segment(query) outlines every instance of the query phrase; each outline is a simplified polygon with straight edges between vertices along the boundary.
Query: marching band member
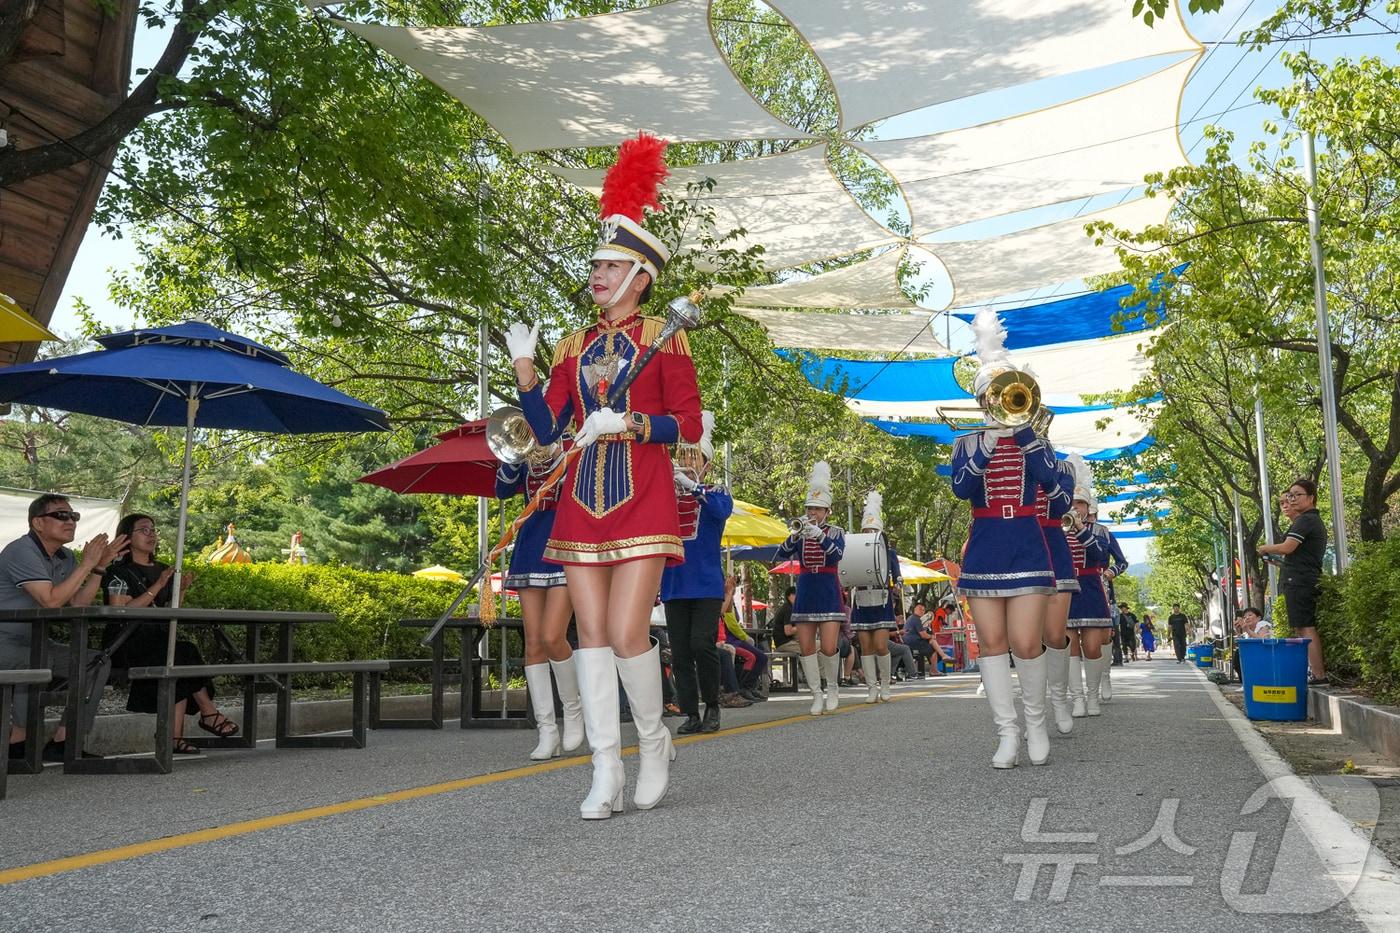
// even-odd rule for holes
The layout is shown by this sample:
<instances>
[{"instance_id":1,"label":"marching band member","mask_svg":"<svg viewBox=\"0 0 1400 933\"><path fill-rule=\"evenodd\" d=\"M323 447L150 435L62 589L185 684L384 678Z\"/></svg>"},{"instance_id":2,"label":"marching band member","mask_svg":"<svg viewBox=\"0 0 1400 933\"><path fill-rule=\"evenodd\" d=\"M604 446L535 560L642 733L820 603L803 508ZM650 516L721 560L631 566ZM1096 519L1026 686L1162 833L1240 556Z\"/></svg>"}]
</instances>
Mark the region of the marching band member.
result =
<instances>
[{"instance_id":1,"label":"marching band member","mask_svg":"<svg viewBox=\"0 0 1400 933\"><path fill-rule=\"evenodd\" d=\"M1110 617L1115 617L1115 631L1116 623L1117 602L1112 581L1128 569L1128 563L1120 545L1109 529L1098 521L1098 504L1096 500L1091 505L1088 522L1097 532L1102 534L1105 547L1102 576L1110 609ZM1106 662L1103 666L1100 699L1105 702L1112 700L1111 665Z\"/></svg>"},{"instance_id":2,"label":"marching band member","mask_svg":"<svg viewBox=\"0 0 1400 933\"><path fill-rule=\"evenodd\" d=\"M1016 429L998 426L958 437L952 456L952 486L954 494L971 502L973 519L958 587L968 600L978 635L981 676L997 727L1000 742L991 764L1001 770L1017 764L1020 738L1011 677L1010 652L1014 652L1022 695L1028 756L1033 765L1048 761L1049 739L1045 721L1047 686L1042 637L1046 598L1056 590L1050 556L1036 516L1036 486L1055 483L1055 460L1051 450L1029 424ZM974 319L980 364L974 388L982 409L988 411L987 391L995 374L1011 366L1004 344L1005 333L994 311L982 309ZM999 425L988 412L987 421Z\"/></svg>"},{"instance_id":3,"label":"marching band member","mask_svg":"<svg viewBox=\"0 0 1400 933\"><path fill-rule=\"evenodd\" d=\"M618 677L625 686L638 735L640 769L632 801L640 809L653 808L665 795L674 754L670 733L664 725L659 647L649 636L649 620L664 567L684 560L671 460L666 447L677 442L698 443L702 430L696 374L685 333L677 333L636 377L622 399L611 399L611 390L662 331L663 321L639 313L670 254L663 242L642 228L643 208L659 209L656 188L665 176L664 142L644 134L623 144L603 186L601 236L592 256L589 290L600 315L596 322L563 338L556 346L547 390L542 389L533 364L538 331L515 323L505 335L520 386L521 407L539 443L550 443L573 426L576 445L584 449L566 473L545 558L563 565L582 647L575 652L586 730L593 753L593 784L580 809L584 819L605 819L622 808L625 774L620 755Z\"/></svg>"},{"instance_id":4,"label":"marching band member","mask_svg":"<svg viewBox=\"0 0 1400 933\"><path fill-rule=\"evenodd\" d=\"M802 670L814 695L810 715L837 710L839 702L839 631L846 617L838 569L845 546L844 530L827 522L832 500L829 464L820 460L813 467L809 480L805 515L800 525L777 550L776 560L798 559L801 568L796 583L797 593L790 620L796 627ZM828 684L823 697L821 680L824 675ZM816 654L819 639L821 655Z\"/></svg>"},{"instance_id":5,"label":"marching band member","mask_svg":"<svg viewBox=\"0 0 1400 933\"><path fill-rule=\"evenodd\" d=\"M868 689L866 703L889 701L892 695L889 643L890 631L899 629L903 622L902 581L896 549L886 540L889 580L878 586L855 587L851 588L852 628L857 634L861 656L861 665ZM864 505L861 533L883 532L882 494L872 489L867 495Z\"/></svg>"},{"instance_id":6,"label":"marching band member","mask_svg":"<svg viewBox=\"0 0 1400 933\"><path fill-rule=\"evenodd\" d=\"M1072 701L1072 717L1100 716L1099 691L1101 671L1109 659L1103 655L1103 647L1109 642L1113 624L1108 608L1108 600L1102 580L1102 564L1105 551L1103 539L1088 522L1090 511L1098 506L1092 490L1092 479L1087 465L1078 454L1070 456L1071 467L1076 478L1073 496L1074 531L1067 536L1080 588L1072 593L1068 622L1070 645L1069 691Z\"/></svg>"},{"instance_id":7,"label":"marching band member","mask_svg":"<svg viewBox=\"0 0 1400 933\"><path fill-rule=\"evenodd\" d=\"M542 761L579 748L584 738L583 716L574 659L566 634L572 611L562 566L545 560L543 554L553 526L558 495L556 487L518 530L503 588L518 590L524 628L525 675L537 723L539 741L529 758ZM562 444L539 446L520 463L502 463L498 468L495 487L496 498L504 499L523 493L528 501L534 497L563 456ZM562 737L555 721L551 669L561 698L564 717Z\"/></svg>"},{"instance_id":8,"label":"marching band member","mask_svg":"<svg viewBox=\"0 0 1400 933\"><path fill-rule=\"evenodd\" d=\"M672 654L672 668L679 705L687 717L677 730L678 735L718 731L720 724L720 658L715 636L725 594L725 581L721 565L721 539L726 522L733 511L733 499L724 488L703 484L714 454L712 439L714 416L711 411L702 411L703 432L698 444L676 444L674 478L678 500L681 536L684 543L685 563L667 567L662 575L661 590ZM699 698L705 699L704 719L700 719Z\"/></svg>"},{"instance_id":9,"label":"marching band member","mask_svg":"<svg viewBox=\"0 0 1400 933\"><path fill-rule=\"evenodd\" d=\"M1036 493L1041 527L1050 555L1056 581L1056 592L1048 599L1043 626L1043 639L1047 660L1047 681L1050 704L1057 731L1061 734L1071 734L1073 726L1072 709L1068 693L1070 654L1066 627L1073 593L1080 588L1063 520L1064 516L1073 509L1072 499L1074 484L1073 468L1067 461L1056 461L1056 482L1048 489L1041 485Z\"/></svg>"}]
</instances>

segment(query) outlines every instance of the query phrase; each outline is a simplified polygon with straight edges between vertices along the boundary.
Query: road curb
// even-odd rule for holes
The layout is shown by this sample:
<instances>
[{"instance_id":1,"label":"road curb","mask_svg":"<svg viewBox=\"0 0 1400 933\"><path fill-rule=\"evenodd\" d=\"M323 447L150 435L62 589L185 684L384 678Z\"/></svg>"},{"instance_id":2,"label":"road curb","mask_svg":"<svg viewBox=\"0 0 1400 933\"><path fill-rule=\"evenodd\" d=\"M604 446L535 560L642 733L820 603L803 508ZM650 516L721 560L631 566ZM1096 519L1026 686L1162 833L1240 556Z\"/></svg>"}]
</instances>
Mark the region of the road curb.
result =
<instances>
[{"instance_id":1,"label":"road curb","mask_svg":"<svg viewBox=\"0 0 1400 933\"><path fill-rule=\"evenodd\" d=\"M1400 708L1378 704L1363 696L1349 691L1311 687L1308 692L1308 715L1320 724L1346 737L1362 742L1374 751L1400 765Z\"/></svg>"}]
</instances>

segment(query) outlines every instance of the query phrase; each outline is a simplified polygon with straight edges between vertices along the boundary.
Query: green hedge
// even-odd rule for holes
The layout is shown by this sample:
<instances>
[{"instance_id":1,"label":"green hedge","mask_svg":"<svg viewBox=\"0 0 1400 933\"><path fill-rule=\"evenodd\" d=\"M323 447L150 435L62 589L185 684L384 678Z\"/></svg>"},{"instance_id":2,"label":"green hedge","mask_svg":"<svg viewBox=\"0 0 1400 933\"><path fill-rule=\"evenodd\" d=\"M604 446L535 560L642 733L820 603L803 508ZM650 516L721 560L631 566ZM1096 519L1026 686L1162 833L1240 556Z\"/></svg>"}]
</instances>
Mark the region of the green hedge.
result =
<instances>
[{"instance_id":1,"label":"green hedge","mask_svg":"<svg viewBox=\"0 0 1400 933\"><path fill-rule=\"evenodd\" d=\"M1345 682L1358 684L1371 697L1385 703L1400 703L1400 536L1368 547L1355 556L1345 575L1324 578L1318 609L1318 630L1323 644L1328 675Z\"/></svg>"},{"instance_id":2,"label":"green hedge","mask_svg":"<svg viewBox=\"0 0 1400 933\"><path fill-rule=\"evenodd\" d=\"M429 651L417 643L424 631L400 628L397 623L400 618L427 618L439 616L459 591L459 584L423 579L396 573L362 571L343 567L270 564L233 565L188 564L196 579L186 595L187 606L228 609L328 612L337 616L334 624L300 626L296 631L296 659L311 661L428 657ZM276 633L263 637L270 658L276 643Z\"/></svg>"}]
</instances>

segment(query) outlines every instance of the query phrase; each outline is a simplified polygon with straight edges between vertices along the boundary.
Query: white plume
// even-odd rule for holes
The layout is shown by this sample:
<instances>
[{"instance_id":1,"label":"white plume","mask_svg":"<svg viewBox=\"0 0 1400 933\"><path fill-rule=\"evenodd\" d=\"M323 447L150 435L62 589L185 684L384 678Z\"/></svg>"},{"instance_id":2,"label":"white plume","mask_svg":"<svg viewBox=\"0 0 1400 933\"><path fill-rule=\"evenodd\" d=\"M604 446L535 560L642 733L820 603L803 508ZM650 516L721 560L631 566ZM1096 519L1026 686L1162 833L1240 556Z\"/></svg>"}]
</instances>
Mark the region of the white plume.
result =
<instances>
[{"instance_id":1,"label":"white plume","mask_svg":"<svg viewBox=\"0 0 1400 933\"><path fill-rule=\"evenodd\" d=\"M703 410L701 414L702 428L702 435L698 443L706 459L714 460L713 433L715 422L715 416L712 410Z\"/></svg>"},{"instance_id":2,"label":"white plume","mask_svg":"<svg viewBox=\"0 0 1400 933\"><path fill-rule=\"evenodd\" d=\"M881 493L877 490L870 490L865 497L864 510L867 514L873 511L878 513L882 511L883 498Z\"/></svg>"},{"instance_id":3,"label":"white plume","mask_svg":"<svg viewBox=\"0 0 1400 933\"><path fill-rule=\"evenodd\" d=\"M1009 354L1004 345L1007 334L998 314L991 309L984 307L977 312L972 323L976 346L976 352L980 366L986 367L995 363L1004 363L1009 361Z\"/></svg>"},{"instance_id":4,"label":"white plume","mask_svg":"<svg viewBox=\"0 0 1400 933\"><path fill-rule=\"evenodd\" d=\"M829 463L823 460L815 463L810 474L810 485L829 487L831 482L831 471Z\"/></svg>"}]
</instances>

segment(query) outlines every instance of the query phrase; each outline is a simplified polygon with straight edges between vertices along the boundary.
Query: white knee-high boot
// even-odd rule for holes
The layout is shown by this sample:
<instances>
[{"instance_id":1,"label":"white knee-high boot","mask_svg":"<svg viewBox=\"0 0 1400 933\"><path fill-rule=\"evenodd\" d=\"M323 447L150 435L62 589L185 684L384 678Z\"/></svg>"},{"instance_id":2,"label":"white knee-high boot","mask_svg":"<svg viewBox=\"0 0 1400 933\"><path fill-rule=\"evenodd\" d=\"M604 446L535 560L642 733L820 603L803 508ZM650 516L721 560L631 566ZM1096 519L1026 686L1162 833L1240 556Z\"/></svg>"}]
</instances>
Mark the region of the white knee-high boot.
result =
<instances>
[{"instance_id":1,"label":"white knee-high boot","mask_svg":"<svg viewBox=\"0 0 1400 933\"><path fill-rule=\"evenodd\" d=\"M1103 657L1107 658L1108 663L1102 664L1102 671L1101 682L1099 692L1099 697L1102 702L1107 702L1111 700L1113 695L1111 681L1111 666L1112 658L1111 654L1104 654ZM1110 649L1103 649L1106 651Z\"/></svg>"},{"instance_id":2,"label":"white knee-high boot","mask_svg":"<svg viewBox=\"0 0 1400 933\"><path fill-rule=\"evenodd\" d=\"M822 672L826 679L825 704L825 712L834 712L839 706L839 670L841 662L840 653L832 655L819 655L821 663Z\"/></svg>"},{"instance_id":3,"label":"white knee-high boot","mask_svg":"<svg viewBox=\"0 0 1400 933\"><path fill-rule=\"evenodd\" d=\"M589 744L592 750L593 780L589 794L579 808L584 819L606 819L613 813L622 811L625 776L620 754L621 738L619 715L618 675L614 654L610 647L577 649L574 653L575 668L578 676L582 709Z\"/></svg>"},{"instance_id":4,"label":"white knee-high boot","mask_svg":"<svg viewBox=\"0 0 1400 933\"><path fill-rule=\"evenodd\" d=\"M1008 769L1016 766L1019 746L1019 732L1010 665L1010 654L1005 655L983 656L979 661L981 677L992 711L1000 742L992 762L994 769Z\"/></svg>"},{"instance_id":5,"label":"white knee-high boot","mask_svg":"<svg viewBox=\"0 0 1400 933\"><path fill-rule=\"evenodd\" d=\"M891 657L888 653L884 655L877 655L875 659L878 675L880 693L879 697L882 702L889 702L892 697Z\"/></svg>"},{"instance_id":6,"label":"white knee-high boot","mask_svg":"<svg viewBox=\"0 0 1400 933\"><path fill-rule=\"evenodd\" d=\"M563 751L570 752L580 748L585 738L584 720L579 695L578 677L572 656L564 661L549 661L562 705L563 717L561 728L561 743Z\"/></svg>"},{"instance_id":7,"label":"white knee-high boot","mask_svg":"<svg viewBox=\"0 0 1400 933\"><path fill-rule=\"evenodd\" d=\"M867 686L867 697L865 702L872 704L879 701L880 687L876 666L875 656L863 654L861 658L861 667Z\"/></svg>"},{"instance_id":8,"label":"white knee-high boot","mask_svg":"<svg viewBox=\"0 0 1400 933\"><path fill-rule=\"evenodd\" d=\"M1047 690L1056 729L1059 734L1065 735L1071 733L1073 728L1073 718L1068 691L1069 669L1070 660L1068 648L1053 648L1046 645L1045 652L1047 671Z\"/></svg>"},{"instance_id":9,"label":"white knee-high boot","mask_svg":"<svg viewBox=\"0 0 1400 933\"><path fill-rule=\"evenodd\" d=\"M670 764L676 757L670 732L663 723L663 704L659 644L653 640L651 650L633 658L615 658L615 664L627 693L638 738L639 772L632 803L640 810L652 809L664 797L669 783Z\"/></svg>"},{"instance_id":10,"label":"white knee-high boot","mask_svg":"<svg viewBox=\"0 0 1400 933\"><path fill-rule=\"evenodd\" d=\"M1015 656L1015 667L1021 690L1026 739L1027 756L1033 765L1042 765L1047 762L1049 753L1049 738L1046 721L1048 658L1043 651L1038 657L1030 659Z\"/></svg>"},{"instance_id":11,"label":"white knee-high boot","mask_svg":"<svg viewBox=\"0 0 1400 933\"><path fill-rule=\"evenodd\" d=\"M1100 699L1100 688L1102 681L1103 671L1111 661L1111 655L1104 653L1095 659L1087 658L1083 661L1086 685L1085 691L1086 715L1090 717L1101 716Z\"/></svg>"},{"instance_id":12,"label":"white knee-high boot","mask_svg":"<svg viewBox=\"0 0 1400 933\"><path fill-rule=\"evenodd\" d=\"M813 695L813 702L809 712L814 716L823 714L825 703L821 681L821 667L818 654L800 656L800 662L804 676Z\"/></svg>"},{"instance_id":13,"label":"white knee-high boot","mask_svg":"<svg viewBox=\"0 0 1400 933\"><path fill-rule=\"evenodd\" d=\"M1072 655L1069 659L1068 679L1067 690L1071 703L1071 712L1073 718L1081 718L1086 715L1084 658L1078 655Z\"/></svg>"},{"instance_id":14,"label":"white knee-high boot","mask_svg":"<svg viewBox=\"0 0 1400 933\"><path fill-rule=\"evenodd\" d=\"M524 671L537 724L538 744L528 757L532 760L547 760L561 755L560 733L556 721L554 706L554 696L548 662L524 666Z\"/></svg>"}]
</instances>

